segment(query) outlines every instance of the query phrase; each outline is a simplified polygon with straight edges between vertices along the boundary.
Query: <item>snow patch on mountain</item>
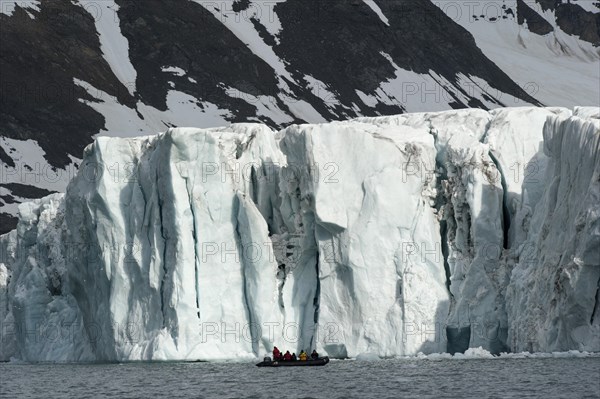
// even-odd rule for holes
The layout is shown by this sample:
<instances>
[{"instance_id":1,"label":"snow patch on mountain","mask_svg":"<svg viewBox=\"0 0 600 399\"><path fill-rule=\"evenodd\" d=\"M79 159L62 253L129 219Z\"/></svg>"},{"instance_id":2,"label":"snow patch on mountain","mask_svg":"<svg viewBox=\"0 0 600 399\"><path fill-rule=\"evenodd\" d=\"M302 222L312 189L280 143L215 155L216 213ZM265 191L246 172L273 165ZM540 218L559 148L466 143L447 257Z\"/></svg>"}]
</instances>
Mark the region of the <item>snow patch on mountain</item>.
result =
<instances>
[{"instance_id":1,"label":"snow patch on mountain","mask_svg":"<svg viewBox=\"0 0 600 399\"><path fill-rule=\"evenodd\" d=\"M224 90L230 97L244 100L245 101L253 106L257 109L256 115L258 116L249 118L249 121L253 121L260 122L259 117L266 117L275 123L281 125L290 124L295 120L288 115L288 114L280 108L276 100L273 96L259 95L258 96L233 88L229 87Z\"/></svg>"},{"instance_id":2,"label":"snow patch on mountain","mask_svg":"<svg viewBox=\"0 0 600 399\"><path fill-rule=\"evenodd\" d=\"M363 0L378 16L381 20L382 22L388 26L390 26L389 21L380 8L374 0Z\"/></svg>"},{"instance_id":3,"label":"snow patch on mountain","mask_svg":"<svg viewBox=\"0 0 600 399\"><path fill-rule=\"evenodd\" d=\"M600 13L600 5L597 1L593 0L573 0L572 3L578 5L584 9L585 10L594 13Z\"/></svg>"},{"instance_id":4,"label":"snow patch on mountain","mask_svg":"<svg viewBox=\"0 0 600 399\"><path fill-rule=\"evenodd\" d=\"M117 3L113 1L79 0L76 3L80 5L93 17L99 37L102 52L104 57L114 74L127 89L131 95L135 95L136 87L137 72L130 61L128 40L124 37L121 31L118 13L119 7Z\"/></svg>"},{"instance_id":5,"label":"snow patch on mountain","mask_svg":"<svg viewBox=\"0 0 600 399\"><path fill-rule=\"evenodd\" d=\"M572 35L564 33L557 24L555 16L552 10L543 11L538 4L530 4L553 27L553 31L545 35L539 35L530 31L527 27L518 24L516 14L517 0L508 0L501 3L477 3L463 2L451 3L434 1L434 3L451 18L470 32L483 53L506 73L528 93L546 105L571 107L582 104L593 105L600 102L600 91L597 86L588 83L600 81L600 71L598 64L600 57L600 49ZM506 103L507 107L516 105Z\"/></svg>"},{"instance_id":6,"label":"snow patch on mountain","mask_svg":"<svg viewBox=\"0 0 600 399\"><path fill-rule=\"evenodd\" d=\"M12 162L0 162L0 212L17 217L19 204L34 199L38 192L45 193L41 196L54 192L64 192L70 180L76 176L81 160L71 157L71 163L63 168L55 168L48 163L45 158L46 154L36 141L11 139L6 137L0 137L0 147L10 158Z\"/></svg>"},{"instance_id":7,"label":"snow patch on mountain","mask_svg":"<svg viewBox=\"0 0 600 399\"><path fill-rule=\"evenodd\" d=\"M77 173L77 166L81 161L72 157L72 163L64 169L58 169L53 167L44 161L45 151L33 140L19 140L6 137L0 137L0 145L7 154L9 154L15 165L13 166L3 162L0 170L2 183L18 183L27 184L48 190L64 191L68 183Z\"/></svg>"},{"instance_id":8,"label":"snow patch on mountain","mask_svg":"<svg viewBox=\"0 0 600 399\"><path fill-rule=\"evenodd\" d=\"M269 0L265 1L261 0L250 0L247 9L243 11L244 18L254 18L262 25L263 25L268 32L273 38L278 45L279 41L278 35L282 29L282 25L276 12L275 13L275 8L278 3L282 3L288 0Z\"/></svg>"},{"instance_id":9,"label":"snow patch on mountain","mask_svg":"<svg viewBox=\"0 0 600 399\"><path fill-rule=\"evenodd\" d=\"M162 72L164 72L171 73L177 76L181 77L186 75L186 73L182 68L171 66L164 66L161 68Z\"/></svg>"},{"instance_id":10,"label":"snow patch on mountain","mask_svg":"<svg viewBox=\"0 0 600 399\"><path fill-rule=\"evenodd\" d=\"M277 76L279 91L276 95L286 103L292 113L296 118L315 123L326 122L326 120L311 104L304 100L296 98L288 83L295 84L295 80L287 69L286 63L279 58L271 46L265 42L253 25L252 20L245 11L241 11L237 12L233 11L233 1L224 1L220 3L210 3L194 0L208 10L240 40L245 43L252 52L268 64L273 69ZM275 2L268 3L269 11L273 7ZM271 18L274 18L275 13L270 11ZM267 3L264 3L262 9Z\"/></svg>"},{"instance_id":11,"label":"snow patch on mountain","mask_svg":"<svg viewBox=\"0 0 600 399\"><path fill-rule=\"evenodd\" d=\"M207 2L199 0L194 0L210 12L240 40L247 45L250 50L273 68L277 75L287 79L290 83L295 81L287 70L284 62L278 57L274 51L260 36L258 32L254 27L248 14L243 11L237 12L233 11L233 0L227 0L217 3Z\"/></svg>"},{"instance_id":12,"label":"snow patch on mountain","mask_svg":"<svg viewBox=\"0 0 600 399\"><path fill-rule=\"evenodd\" d=\"M31 18L34 19L34 15L27 10L30 9L40 12L40 0L20 0L16 1L12 0L3 0L0 4L0 13L10 16L12 15L17 7L24 9Z\"/></svg>"},{"instance_id":13,"label":"snow patch on mountain","mask_svg":"<svg viewBox=\"0 0 600 399\"><path fill-rule=\"evenodd\" d=\"M327 123L327 120L308 102L304 100L292 100L286 104L294 116L299 119L307 121L311 121L311 123Z\"/></svg>"},{"instance_id":14,"label":"snow patch on mountain","mask_svg":"<svg viewBox=\"0 0 600 399\"><path fill-rule=\"evenodd\" d=\"M355 91L362 102L366 105L370 107L375 107L377 104L377 99L378 98L373 95L369 95L359 90L355 90Z\"/></svg>"},{"instance_id":15,"label":"snow patch on mountain","mask_svg":"<svg viewBox=\"0 0 600 399\"><path fill-rule=\"evenodd\" d=\"M325 83L309 75L305 75L304 80L308 83L308 87L311 91L311 93L315 95L323 101L325 105L329 107L342 105L337 97Z\"/></svg>"},{"instance_id":16,"label":"snow patch on mountain","mask_svg":"<svg viewBox=\"0 0 600 399\"><path fill-rule=\"evenodd\" d=\"M420 74L400 68L389 54L382 52L382 56L387 59L396 70L395 78L381 83L379 87L370 95L357 91L358 95L365 104L373 107L380 103L391 105L401 104L409 112L417 112L425 107L430 111L440 111L448 109L457 101L467 104L474 98L480 100L482 104L490 108L495 108L499 105L529 105L521 100L500 91L492 89L488 83L479 78L462 74L458 74L454 83L431 70L428 74Z\"/></svg>"},{"instance_id":17,"label":"snow patch on mountain","mask_svg":"<svg viewBox=\"0 0 600 399\"><path fill-rule=\"evenodd\" d=\"M129 135L136 136L143 132L155 134L176 124L195 125L203 127L216 126L227 124L227 118L231 117L230 111L219 109L216 105L206 101L201 101L190 95L176 90L169 90L166 97L167 111L160 111L139 101L135 110L119 103L115 97L95 88L86 82L76 79L74 83L84 88L96 101L79 100L84 102L104 116L105 120L105 126L98 135L113 135L117 133L121 136L125 137Z\"/></svg>"}]
</instances>

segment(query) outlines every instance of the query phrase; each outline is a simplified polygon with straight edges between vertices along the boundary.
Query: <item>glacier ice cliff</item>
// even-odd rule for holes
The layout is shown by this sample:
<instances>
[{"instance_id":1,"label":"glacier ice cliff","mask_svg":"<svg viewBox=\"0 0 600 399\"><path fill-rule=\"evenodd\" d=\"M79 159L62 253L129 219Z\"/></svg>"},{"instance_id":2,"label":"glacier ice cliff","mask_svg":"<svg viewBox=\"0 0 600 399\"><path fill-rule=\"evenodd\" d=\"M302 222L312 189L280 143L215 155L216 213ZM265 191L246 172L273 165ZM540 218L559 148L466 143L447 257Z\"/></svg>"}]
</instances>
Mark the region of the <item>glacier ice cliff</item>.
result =
<instances>
[{"instance_id":1,"label":"glacier ice cliff","mask_svg":"<svg viewBox=\"0 0 600 399\"><path fill-rule=\"evenodd\" d=\"M600 145L599 120L565 119L553 118L544 125L544 153L549 157L545 182L546 190L530 214L529 233L516 251L517 259L507 291L506 299L508 316L510 321L509 338L513 350L552 351L562 348L597 351L600 347Z\"/></svg>"},{"instance_id":2,"label":"glacier ice cliff","mask_svg":"<svg viewBox=\"0 0 600 399\"><path fill-rule=\"evenodd\" d=\"M554 108L531 107L407 114L313 125L293 125L277 133L260 124L239 124L213 129L174 128L157 136L133 138L99 138L86 149L80 170L65 192L20 205L18 228L0 238L0 360L69 361L255 359L277 346L295 350L316 348L319 352L340 358L371 354L383 357L440 352L462 352L480 346L493 353L523 351L600 350L600 111L594 107Z\"/></svg>"}]
</instances>

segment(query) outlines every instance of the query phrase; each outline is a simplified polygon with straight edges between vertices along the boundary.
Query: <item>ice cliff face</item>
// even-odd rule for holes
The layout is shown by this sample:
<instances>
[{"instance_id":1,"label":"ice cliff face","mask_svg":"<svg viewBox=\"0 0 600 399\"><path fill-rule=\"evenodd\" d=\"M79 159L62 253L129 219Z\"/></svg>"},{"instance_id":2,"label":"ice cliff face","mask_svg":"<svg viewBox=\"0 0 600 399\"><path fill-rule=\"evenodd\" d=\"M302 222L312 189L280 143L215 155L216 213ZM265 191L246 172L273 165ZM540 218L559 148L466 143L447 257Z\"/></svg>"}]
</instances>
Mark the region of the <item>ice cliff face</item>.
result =
<instances>
[{"instance_id":1,"label":"ice cliff face","mask_svg":"<svg viewBox=\"0 0 600 399\"><path fill-rule=\"evenodd\" d=\"M507 292L507 309L510 322L509 339L513 350L550 351L568 347L583 350L600 350L600 198L600 119L596 118L586 120L579 118L562 119L556 118L548 121L544 128L544 152L549 158L546 177L546 190L533 211L529 211L531 218L529 234L516 250L517 262Z\"/></svg>"},{"instance_id":2,"label":"ice cliff face","mask_svg":"<svg viewBox=\"0 0 600 399\"><path fill-rule=\"evenodd\" d=\"M435 169L435 151L433 138L425 128L379 126L357 122L324 124L292 127L280 133L280 146L290 165L284 169L282 214L288 229L303 236L304 248L308 248L297 265L311 275L306 283L316 288L314 322L325 328L329 335L316 342L318 349L337 357L355 356L363 352L373 352L383 356L411 354L420 351L437 351L446 349L440 329L435 330L436 321L446 316L448 308L448 294L444 286L445 280L438 223L431 204L435 191L435 174L427 176L409 172L408 165L419 165L431 171ZM433 256L421 257L417 252L418 243L426 243ZM429 336L411 333L419 331L423 325L429 328Z\"/></svg>"},{"instance_id":3,"label":"ice cliff face","mask_svg":"<svg viewBox=\"0 0 600 399\"><path fill-rule=\"evenodd\" d=\"M71 182L65 196L58 194L21 206L18 229L0 238L1 359L56 360L245 359L263 355L275 345L296 350L314 348L333 357L354 357L364 352L387 356L462 350L479 345L493 352L516 350L600 350L599 284L600 210L599 110L592 108L508 108L491 111L467 110L382 117L315 125L295 125L277 133L260 124L238 124L218 129L172 129L161 135L130 139L100 138L87 148L77 177Z\"/></svg>"},{"instance_id":4,"label":"ice cliff face","mask_svg":"<svg viewBox=\"0 0 600 399\"><path fill-rule=\"evenodd\" d=\"M65 231L63 194L55 194L33 202L22 204L20 208L18 229L1 237L2 262L0 266L0 317L2 317L2 339L0 343L0 359L7 360L14 356L21 359L63 361L86 361L95 359L89 345L78 304L66 287L67 268L66 261L68 254L62 241Z\"/></svg>"},{"instance_id":5,"label":"ice cliff face","mask_svg":"<svg viewBox=\"0 0 600 399\"><path fill-rule=\"evenodd\" d=\"M99 139L86 153L82 169L91 172L90 179L82 175L71 184L65 203L69 210L66 220L72 242L81 249L72 258L69 276L70 282L86 323L98 325L100 333L94 350L99 359L123 359L218 358L247 357L264 352L271 342L250 325L267 321L280 324L282 317L277 300L276 265L266 220L273 217L276 172L269 169L281 159L271 130L261 125L237 125L221 130L174 129L161 136L133 140L117 139ZM221 340L221 327L234 331L247 326L246 339ZM96 295L88 293L91 281Z\"/></svg>"}]
</instances>

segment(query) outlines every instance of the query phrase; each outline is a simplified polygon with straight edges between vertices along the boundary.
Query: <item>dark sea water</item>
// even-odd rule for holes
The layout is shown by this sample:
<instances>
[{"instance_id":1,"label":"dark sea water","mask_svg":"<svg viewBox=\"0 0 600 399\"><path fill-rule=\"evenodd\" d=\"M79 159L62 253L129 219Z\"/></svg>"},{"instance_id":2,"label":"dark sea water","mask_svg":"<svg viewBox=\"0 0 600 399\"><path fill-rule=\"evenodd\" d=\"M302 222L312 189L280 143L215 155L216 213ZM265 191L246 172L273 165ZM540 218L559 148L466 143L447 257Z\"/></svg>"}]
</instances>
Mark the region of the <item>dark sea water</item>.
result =
<instances>
[{"instance_id":1,"label":"dark sea water","mask_svg":"<svg viewBox=\"0 0 600 399\"><path fill-rule=\"evenodd\" d=\"M114 364L0 364L0 397L11 398L273 398L481 398L600 398L600 357L572 358L451 359L400 359L369 362L353 361L334 361L323 367L259 368L252 363L136 363Z\"/></svg>"}]
</instances>

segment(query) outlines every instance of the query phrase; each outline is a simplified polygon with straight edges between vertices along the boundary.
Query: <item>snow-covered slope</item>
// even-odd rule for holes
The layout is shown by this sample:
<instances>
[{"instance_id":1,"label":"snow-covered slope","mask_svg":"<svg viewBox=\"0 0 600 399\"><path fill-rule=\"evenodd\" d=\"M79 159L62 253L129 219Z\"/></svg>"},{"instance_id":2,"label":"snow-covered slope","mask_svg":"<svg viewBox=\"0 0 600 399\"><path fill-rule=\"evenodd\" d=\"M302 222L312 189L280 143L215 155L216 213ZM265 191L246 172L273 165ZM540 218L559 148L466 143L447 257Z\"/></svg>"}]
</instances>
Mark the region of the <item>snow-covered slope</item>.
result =
<instances>
[{"instance_id":1,"label":"snow-covered slope","mask_svg":"<svg viewBox=\"0 0 600 399\"><path fill-rule=\"evenodd\" d=\"M54 192L64 192L67 180L53 178L57 174L72 177L85 147L97 136L132 136L160 132L175 126L213 127L235 122L259 122L278 129L300 122L316 123L360 117L472 107L485 109L536 104L555 106L596 105L600 100L598 3L586 0L568 2L505 0L499 3L442 2L438 1L330 0L305 6L300 0L267 0L181 1L167 9L159 0L135 2L120 0L87 1L56 0L51 2L29 1L3 1L0 10L2 41L0 52L2 99L0 127L0 233L15 227L18 203ZM36 150L22 158L22 147Z\"/></svg>"},{"instance_id":2,"label":"snow-covered slope","mask_svg":"<svg viewBox=\"0 0 600 399\"><path fill-rule=\"evenodd\" d=\"M484 54L504 71L528 93L546 105L571 107L578 104L596 105L600 103L600 92L596 83L600 82L600 32L598 26L600 19L600 9L597 2L590 0L560 2L540 0L529 1L517 0L504 0L500 2L434 2L442 11L472 34L478 46ZM593 21L590 27L586 21Z\"/></svg>"},{"instance_id":3,"label":"snow-covered slope","mask_svg":"<svg viewBox=\"0 0 600 399\"><path fill-rule=\"evenodd\" d=\"M275 345L296 350L313 348L334 357L415 355L419 352L460 352L479 346L494 353L512 350L600 350L598 306L599 184L599 109L580 107L572 111L562 108L526 108L409 114L312 125L296 125L276 133L261 124L239 124L213 129L172 129L160 135L125 139L101 137L86 149L78 176L71 182L64 197L60 193L21 207L18 229L0 238L0 313L2 325L0 359L43 360L247 359L261 356ZM540 162L535 174L522 165ZM510 181L515 169L521 173L519 179Z\"/></svg>"}]
</instances>

